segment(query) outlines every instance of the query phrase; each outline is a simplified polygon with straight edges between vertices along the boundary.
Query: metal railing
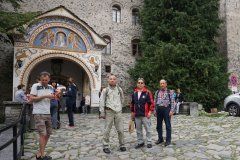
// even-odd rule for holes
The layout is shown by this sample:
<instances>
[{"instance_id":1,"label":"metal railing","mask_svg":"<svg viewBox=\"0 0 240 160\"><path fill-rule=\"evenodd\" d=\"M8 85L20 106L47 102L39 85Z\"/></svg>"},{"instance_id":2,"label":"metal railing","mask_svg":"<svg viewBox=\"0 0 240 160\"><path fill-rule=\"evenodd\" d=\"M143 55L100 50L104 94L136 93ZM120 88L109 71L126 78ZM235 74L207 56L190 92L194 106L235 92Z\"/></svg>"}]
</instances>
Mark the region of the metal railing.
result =
<instances>
[{"instance_id":1,"label":"metal railing","mask_svg":"<svg viewBox=\"0 0 240 160\"><path fill-rule=\"evenodd\" d=\"M26 117L26 107L24 103L20 113L19 118L14 122L0 129L0 135L3 132L8 130L12 128L13 132L13 137L5 143L4 144L0 146L0 151L4 149L10 145L11 144L13 144L13 160L17 160L22 158L20 157L24 155L24 135L25 131ZM18 137L21 136L20 139L20 148L18 152Z\"/></svg>"}]
</instances>

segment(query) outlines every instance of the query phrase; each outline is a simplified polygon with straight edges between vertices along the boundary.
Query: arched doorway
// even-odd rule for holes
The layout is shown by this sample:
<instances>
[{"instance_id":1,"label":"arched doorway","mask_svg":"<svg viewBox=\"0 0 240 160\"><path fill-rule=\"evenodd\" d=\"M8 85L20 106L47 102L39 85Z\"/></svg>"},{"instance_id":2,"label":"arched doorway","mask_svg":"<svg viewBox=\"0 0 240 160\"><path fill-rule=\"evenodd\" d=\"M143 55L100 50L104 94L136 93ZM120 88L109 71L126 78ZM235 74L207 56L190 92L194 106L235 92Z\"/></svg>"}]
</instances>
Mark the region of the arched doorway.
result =
<instances>
[{"instance_id":1,"label":"arched doorway","mask_svg":"<svg viewBox=\"0 0 240 160\"><path fill-rule=\"evenodd\" d=\"M87 95L91 95L91 88L89 78L85 70L78 64L77 63L67 59L59 58L50 58L44 60L40 62L33 68L32 69L29 75L27 86L31 86L31 84L35 83L38 76L40 72L45 71L49 72L51 75L51 81L57 81L58 84L62 86L67 86L67 79L71 76L74 80L78 90L77 98L77 102L76 103L79 107L81 99Z\"/></svg>"}]
</instances>

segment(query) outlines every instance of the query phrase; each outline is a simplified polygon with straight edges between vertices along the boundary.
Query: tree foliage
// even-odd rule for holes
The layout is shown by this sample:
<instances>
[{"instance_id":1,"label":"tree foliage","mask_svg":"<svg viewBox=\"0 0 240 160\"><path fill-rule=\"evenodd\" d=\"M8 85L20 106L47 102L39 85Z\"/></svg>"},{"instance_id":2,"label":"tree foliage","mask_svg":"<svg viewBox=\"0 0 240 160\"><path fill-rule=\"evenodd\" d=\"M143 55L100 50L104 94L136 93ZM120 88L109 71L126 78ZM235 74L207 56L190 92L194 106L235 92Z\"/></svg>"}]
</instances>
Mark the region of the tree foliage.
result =
<instances>
[{"instance_id":1,"label":"tree foliage","mask_svg":"<svg viewBox=\"0 0 240 160\"><path fill-rule=\"evenodd\" d=\"M217 44L213 39L218 36L219 27L221 23L221 21L218 16L218 0L162 0L144 0L144 6L141 12L142 37L141 44L143 55L136 63L135 68L130 70L130 73L135 80L139 77L144 77L149 88L154 91L158 88L159 80L165 78L168 82L168 86L173 89L180 88L185 96L186 101L194 101L202 104L207 109L213 107L218 107L222 106L223 100L229 93L228 85L228 75L226 72L226 66L227 62L226 58L218 53Z\"/></svg>"},{"instance_id":2,"label":"tree foliage","mask_svg":"<svg viewBox=\"0 0 240 160\"><path fill-rule=\"evenodd\" d=\"M22 28L20 26L33 19L35 16L39 14L39 12L30 12L24 13L12 12L0 11L0 32L2 33L6 33L8 29L18 26L20 28L16 28L21 32L23 32ZM5 3L10 3L14 8L16 11L20 6L20 2L22 2L22 0L0 0L0 4Z\"/></svg>"}]
</instances>

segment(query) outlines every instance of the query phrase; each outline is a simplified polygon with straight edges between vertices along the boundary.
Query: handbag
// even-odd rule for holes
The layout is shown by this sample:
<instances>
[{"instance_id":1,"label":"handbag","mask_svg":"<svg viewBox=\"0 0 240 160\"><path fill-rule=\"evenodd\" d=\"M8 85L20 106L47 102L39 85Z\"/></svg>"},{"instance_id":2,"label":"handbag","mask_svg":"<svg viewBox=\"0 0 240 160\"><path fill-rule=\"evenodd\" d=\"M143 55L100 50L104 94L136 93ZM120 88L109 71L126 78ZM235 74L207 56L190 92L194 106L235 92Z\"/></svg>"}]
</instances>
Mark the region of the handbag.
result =
<instances>
[{"instance_id":1,"label":"handbag","mask_svg":"<svg viewBox=\"0 0 240 160\"><path fill-rule=\"evenodd\" d=\"M129 122L129 126L128 130L130 134L134 132L135 128L135 121L134 120L130 120Z\"/></svg>"}]
</instances>

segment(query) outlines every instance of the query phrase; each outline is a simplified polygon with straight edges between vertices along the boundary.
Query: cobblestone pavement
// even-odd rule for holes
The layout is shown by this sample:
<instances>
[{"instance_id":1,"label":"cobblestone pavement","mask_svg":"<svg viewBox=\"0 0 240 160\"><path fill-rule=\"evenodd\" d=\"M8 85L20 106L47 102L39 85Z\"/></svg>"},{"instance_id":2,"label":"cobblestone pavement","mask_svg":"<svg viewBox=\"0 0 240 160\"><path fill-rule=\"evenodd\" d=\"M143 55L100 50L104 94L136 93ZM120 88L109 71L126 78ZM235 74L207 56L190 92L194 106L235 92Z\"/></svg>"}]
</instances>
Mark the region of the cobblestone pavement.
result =
<instances>
[{"instance_id":1,"label":"cobblestone pavement","mask_svg":"<svg viewBox=\"0 0 240 160\"><path fill-rule=\"evenodd\" d=\"M108 155L103 153L101 139L102 141L102 132L104 124L104 120L99 120L97 116L93 114L87 115L81 115L79 114L75 115L75 121L76 127L71 129L64 127L67 123L67 115L65 114L61 115L62 128L54 131L54 133L51 137L46 149L47 154L51 155L54 159L65 160L69 159L78 160L99 160L103 159L118 160L124 159L125 160L157 160L194 159L240 159L240 117L207 117L203 116L195 118L190 116L178 115L172 118L173 133L172 136L172 145L165 147L161 145L155 145L155 141L157 140L156 123L156 118L152 116L153 148L148 149L146 146L140 149L135 149L134 147L136 143L136 133L128 134L128 123L130 118L130 114L124 113L124 122L125 138L127 150L126 152L119 152L117 134L115 129L113 126L111 133L111 149L112 153ZM34 159L35 154L38 147L37 139L38 137L36 132L26 133L25 148L25 156L21 159Z\"/></svg>"}]
</instances>

